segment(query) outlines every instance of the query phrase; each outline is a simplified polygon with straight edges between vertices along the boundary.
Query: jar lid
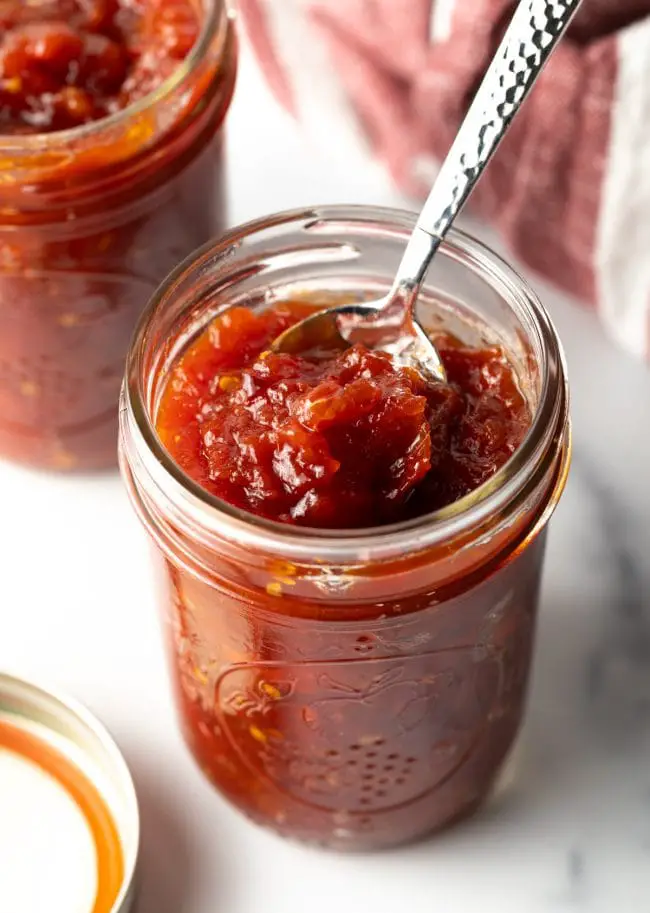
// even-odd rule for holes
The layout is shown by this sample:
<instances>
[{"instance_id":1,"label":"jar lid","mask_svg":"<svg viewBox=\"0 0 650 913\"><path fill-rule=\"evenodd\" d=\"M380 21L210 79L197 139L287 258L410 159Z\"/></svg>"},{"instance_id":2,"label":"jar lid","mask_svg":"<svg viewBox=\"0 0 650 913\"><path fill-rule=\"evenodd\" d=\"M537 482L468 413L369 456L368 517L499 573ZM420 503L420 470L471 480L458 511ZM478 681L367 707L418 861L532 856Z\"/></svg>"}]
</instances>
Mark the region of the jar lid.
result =
<instances>
[{"instance_id":1,"label":"jar lid","mask_svg":"<svg viewBox=\"0 0 650 913\"><path fill-rule=\"evenodd\" d=\"M71 913L128 913L132 909L139 838L139 815L133 781L119 749L102 725L85 708L27 681L0 672L0 910L13 910L22 913Z\"/></svg>"}]
</instances>

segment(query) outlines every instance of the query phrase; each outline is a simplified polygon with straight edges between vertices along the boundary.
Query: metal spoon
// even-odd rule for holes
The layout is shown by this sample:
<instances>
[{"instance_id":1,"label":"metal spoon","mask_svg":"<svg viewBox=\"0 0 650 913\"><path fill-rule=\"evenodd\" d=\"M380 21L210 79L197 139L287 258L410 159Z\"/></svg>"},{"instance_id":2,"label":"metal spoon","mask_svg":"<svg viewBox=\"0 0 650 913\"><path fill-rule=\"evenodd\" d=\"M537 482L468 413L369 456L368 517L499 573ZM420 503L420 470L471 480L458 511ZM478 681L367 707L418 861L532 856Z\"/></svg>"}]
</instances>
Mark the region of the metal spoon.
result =
<instances>
[{"instance_id":1,"label":"metal spoon","mask_svg":"<svg viewBox=\"0 0 650 913\"><path fill-rule=\"evenodd\" d=\"M524 100L583 0L521 0L435 181L406 248L391 289L387 295L379 300L335 307L316 313L285 331L273 342L272 351L298 353L317 348L344 349L355 342L362 342L370 348L380 348L392 355L397 363L416 367L429 378L445 381L445 371L436 348L414 317L415 304L432 259L457 215L469 196Z\"/></svg>"}]
</instances>

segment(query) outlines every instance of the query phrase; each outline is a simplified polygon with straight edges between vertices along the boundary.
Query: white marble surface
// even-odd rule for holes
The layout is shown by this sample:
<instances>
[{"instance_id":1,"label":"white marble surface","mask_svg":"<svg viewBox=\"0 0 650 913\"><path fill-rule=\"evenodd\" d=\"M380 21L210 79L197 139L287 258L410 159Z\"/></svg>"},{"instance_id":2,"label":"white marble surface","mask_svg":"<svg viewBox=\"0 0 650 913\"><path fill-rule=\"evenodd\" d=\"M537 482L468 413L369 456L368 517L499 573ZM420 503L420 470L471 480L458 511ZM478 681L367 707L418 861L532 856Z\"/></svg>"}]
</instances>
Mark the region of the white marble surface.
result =
<instances>
[{"instance_id":1,"label":"white marble surface","mask_svg":"<svg viewBox=\"0 0 650 913\"><path fill-rule=\"evenodd\" d=\"M143 537L117 478L59 479L0 466L2 593L0 601L0 667L49 680L85 701L114 732L134 772L144 811L143 888L138 913L291 913L366 910L381 913L544 913L583 910L593 913L630 913L650 908L650 874L650 371L613 348L592 317L536 282L557 323L567 351L573 394L575 461L567 493L553 521L528 722L518 780L508 799L443 837L398 852L347 858L294 846L246 823L213 793L196 770L177 736L160 644ZM266 94L255 69L245 57L229 138L232 219L238 221L292 205L331 202L399 202L379 173L342 174L304 145L295 129Z\"/></svg>"}]
</instances>

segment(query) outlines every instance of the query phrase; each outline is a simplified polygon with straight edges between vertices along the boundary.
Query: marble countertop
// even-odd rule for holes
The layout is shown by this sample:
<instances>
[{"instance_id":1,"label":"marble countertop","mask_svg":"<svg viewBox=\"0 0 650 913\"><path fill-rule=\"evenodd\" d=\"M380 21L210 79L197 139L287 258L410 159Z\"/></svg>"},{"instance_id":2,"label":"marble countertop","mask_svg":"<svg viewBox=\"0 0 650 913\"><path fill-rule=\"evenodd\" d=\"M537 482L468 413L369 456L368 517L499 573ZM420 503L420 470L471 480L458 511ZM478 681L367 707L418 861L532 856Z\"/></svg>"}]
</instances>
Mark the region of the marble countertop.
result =
<instances>
[{"instance_id":1,"label":"marble countertop","mask_svg":"<svg viewBox=\"0 0 650 913\"><path fill-rule=\"evenodd\" d=\"M135 775L143 815L142 890L138 913L290 913L369 910L375 913L543 913L583 910L593 913L625 913L649 908L650 877L650 370L617 350L603 335L596 318L534 281L564 339L572 385L575 457L568 489L552 523L529 712L516 782L506 798L446 835L404 850L372 856L342 857L290 844L245 822L205 784L177 736L152 592L146 543L116 476L87 479L50 477L0 465L0 487L3 590L0 605L0 667L52 682L84 701L113 731ZM245 55L228 141L232 222L296 205L332 202L401 203L379 171L344 175L304 144L295 128L267 95L252 61Z\"/></svg>"}]
</instances>

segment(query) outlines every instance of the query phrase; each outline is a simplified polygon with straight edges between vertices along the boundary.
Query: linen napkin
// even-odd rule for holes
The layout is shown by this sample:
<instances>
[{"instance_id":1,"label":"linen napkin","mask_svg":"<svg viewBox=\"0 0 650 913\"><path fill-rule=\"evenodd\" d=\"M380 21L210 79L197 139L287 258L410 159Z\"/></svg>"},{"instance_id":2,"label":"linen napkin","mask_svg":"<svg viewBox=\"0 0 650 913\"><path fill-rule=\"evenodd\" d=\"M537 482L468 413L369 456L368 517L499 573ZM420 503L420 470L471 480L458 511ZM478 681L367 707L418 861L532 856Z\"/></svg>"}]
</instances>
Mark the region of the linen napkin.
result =
<instances>
[{"instance_id":1,"label":"linen napkin","mask_svg":"<svg viewBox=\"0 0 650 913\"><path fill-rule=\"evenodd\" d=\"M493 225L513 252L527 266L596 309L610 335L631 352L650 359L650 0L585 0L567 36L556 51L471 200L473 211ZM319 141L334 143L350 163L381 160L404 193L423 199L516 4L511 0L238 0L243 20L266 78L277 98Z\"/></svg>"}]
</instances>

